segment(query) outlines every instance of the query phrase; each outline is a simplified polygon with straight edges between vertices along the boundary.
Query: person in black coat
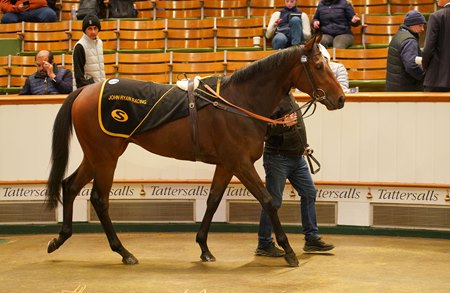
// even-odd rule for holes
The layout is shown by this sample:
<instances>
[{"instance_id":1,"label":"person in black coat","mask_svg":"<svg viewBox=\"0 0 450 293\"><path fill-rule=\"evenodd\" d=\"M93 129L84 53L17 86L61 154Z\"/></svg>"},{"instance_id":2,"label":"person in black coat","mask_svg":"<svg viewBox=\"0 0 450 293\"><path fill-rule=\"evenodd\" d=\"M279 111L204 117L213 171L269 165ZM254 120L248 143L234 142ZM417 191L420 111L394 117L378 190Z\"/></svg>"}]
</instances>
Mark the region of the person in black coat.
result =
<instances>
[{"instance_id":1,"label":"person in black coat","mask_svg":"<svg viewBox=\"0 0 450 293\"><path fill-rule=\"evenodd\" d=\"M423 53L422 65L425 72L424 87L424 91L429 92L450 92L450 8L450 0L438 0L438 5L443 7L443 8L432 14L429 19L427 29L425 43Z\"/></svg>"}]
</instances>

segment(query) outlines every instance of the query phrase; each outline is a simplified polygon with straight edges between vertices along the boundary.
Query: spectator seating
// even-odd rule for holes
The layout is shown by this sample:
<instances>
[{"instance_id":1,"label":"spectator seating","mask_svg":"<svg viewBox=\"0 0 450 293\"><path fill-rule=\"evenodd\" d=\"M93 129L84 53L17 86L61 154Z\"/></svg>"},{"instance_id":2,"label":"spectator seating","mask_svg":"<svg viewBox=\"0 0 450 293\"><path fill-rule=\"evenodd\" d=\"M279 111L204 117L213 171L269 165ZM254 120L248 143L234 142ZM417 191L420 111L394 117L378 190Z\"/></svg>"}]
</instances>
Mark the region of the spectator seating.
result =
<instances>
[{"instance_id":1,"label":"spectator seating","mask_svg":"<svg viewBox=\"0 0 450 293\"><path fill-rule=\"evenodd\" d=\"M408 12L408 11L413 9L418 10L425 15L433 13L437 9L436 4L437 1L433 0L389 0L390 4L390 13L393 14L401 14L403 15Z\"/></svg>"},{"instance_id":2,"label":"spectator seating","mask_svg":"<svg viewBox=\"0 0 450 293\"><path fill-rule=\"evenodd\" d=\"M162 83L171 83L171 78L169 65L170 63L170 53L118 53L118 58L116 68L117 76L120 77L135 79L146 81L152 81Z\"/></svg>"},{"instance_id":3,"label":"spectator seating","mask_svg":"<svg viewBox=\"0 0 450 293\"><path fill-rule=\"evenodd\" d=\"M5 68L8 73L8 93L18 93L24 84L27 77L36 72L35 56L14 56L10 55L8 59L8 64L6 68Z\"/></svg>"},{"instance_id":4,"label":"spectator seating","mask_svg":"<svg viewBox=\"0 0 450 293\"><path fill-rule=\"evenodd\" d=\"M285 6L285 1L283 0L249 0L249 4L250 14L251 17L262 16L270 17L275 11L280 10Z\"/></svg>"},{"instance_id":5,"label":"spectator seating","mask_svg":"<svg viewBox=\"0 0 450 293\"><path fill-rule=\"evenodd\" d=\"M223 63L224 57L224 52L211 52L195 53L171 52L171 56L172 82L174 83L178 80L182 79L186 76L191 79L197 75L201 76L214 75L214 74L223 75L224 73L224 67Z\"/></svg>"},{"instance_id":6,"label":"spectator seating","mask_svg":"<svg viewBox=\"0 0 450 293\"><path fill-rule=\"evenodd\" d=\"M104 43L107 76L123 76L171 83L174 76L173 67L178 71L186 62L176 62L166 57L155 57L166 52L200 53L199 58L205 58L204 52L221 52L216 55L223 54L222 68L208 69L212 72L222 71L230 74L242 65L259 58L246 56L264 56L274 52L267 51L271 41L264 38L264 32L271 14L284 6L284 0L218 0L174 1L136 0L136 6L139 11L138 19L118 19L102 20L102 29L100 36ZM71 14L72 6L78 7L79 0L60 0L62 21L48 24L42 23L30 23L0 24L0 39L18 39L22 42L21 55L35 55L39 49L51 49L55 54L55 60L62 66L72 69L71 51L75 43L81 36L81 21L72 21ZM365 48L364 54L374 55L377 48L386 47L403 22L405 13L411 9L417 9L425 14L434 12L437 8L434 0L352 0L355 10L362 17L363 27L351 28L355 36L354 48ZM378 72L386 69L380 67L381 61L371 60L379 58L364 56L371 62L353 61L348 55L345 59L338 50L333 50L332 55L336 61L342 61L349 69L351 84L364 84L360 79L367 78L367 84L382 84L386 74ZM6 86L20 85L26 76L35 71L34 62L31 69L18 69L14 67L27 67L22 64L10 64L6 66L0 65L0 88L5 86L5 75L8 82ZM298 2L299 8L311 17L315 11L317 0L303 0ZM154 63L153 59L166 58L157 65L151 65L155 74L147 72L145 68ZM205 63L197 66L210 67L207 62L194 62L194 54L182 55L192 59L193 63ZM261 37L261 47L253 47L253 37ZM141 62L148 65L139 67L139 54L143 55ZM349 53L360 55L356 49L351 49ZM137 66L126 71L126 65ZM4 52L0 50L0 54L12 54ZM128 53L127 59L121 55ZM425 39L422 33L421 42ZM207 69L202 68L199 74Z\"/></svg>"},{"instance_id":7,"label":"spectator seating","mask_svg":"<svg viewBox=\"0 0 450 293\"><path fill-rule=\"evenodd\" d=\"M248 0L203 0L203 14L205 18L210 17L235 17L233 18L240 17L249 17Z\"/></svg>"},{"instance_id":8,"label":"spectator seating","mask_svg":"<svg viewBox=\"0 0 450 293\"><path fill-rule=\"evenodd\" d=\"M17 33L23 32L22 31L22 29L23 23L21 22L18 23L2 24L1 23L0 38L12 38L16 39L17 37Z\"/></svg>"},{"instance_id":9,"label":"spectator seating","mask_svg":"<svg viewBox=\"0 0 450 293\"><path fill-rule=\"evenodd\" d=\"M148 19L155 19L156 17L155 12L154 5L152 1L145 0L143 1L136 1L134 2L137 10L138 12L137 18L143 19L141 18Z\"/></svg>"},{"instance_id":10,"label":"spectator seating","mask_svg":"<svg viewBox=\"0 0 450 293\"><path fill-rule=\"evenodd\" d=\"M224 56L225 74L229 75L238 69L243 67L255 61L263 58L278 51L274 50L269 51L225 51Z\"/></svg>"},{"instance_id":11,"label":"spectator seating","mask_svg":"<svg viewBox=\"0 0 450 293\"><path fill-rule=\"evenodd\" d=\"M332 59L336 62L342 63L348 71L350 87L355 87L357 86L364 89L370 89L383 90L385 85L388 48L375 48L373 49L333 49Z\"/></svg>"},{"instance_id":12,"label":"spectator seating","mask_svg":"<svg viewBox=\"0 0 450 293\"><path fill-rule=\"evenodd\" d=\"M399 26L403 23L404 19L404 15L363 15L362 20L362 24L363 28L362 35L363 40L362 42L365 48L387 47L389 45L390 41L395 34L398 30Z\"/></svg>"},{"instance_id":13,"label":"spectator seating","mask_svg":"<svg viewBox=\"0 0 450 293\"><path fill-rule=\"evenodd\" d=\"M68 20L72 20L72 7L76 10L78 10L80 2L79 0L65 0L61 2L60 21Z\"/></svg>"},{"instance_id":14,"label":"spectator seating","mask_svg":"<svg viewBox=\"0 0 450 293\"><path fill-rule=\"evenodd\" d=\"M216 46L218 50L258 50L265 49L265 37L263 29L263 18L217 18L216 26L217 30L216 39ZM254 46L253 39L255 37L260 37L260 43L258 46Z\"/></svg>"},{"instance_id":15,"label":"spectator seating","mask_svg":"<svg viewBox=\"0 0 450 293\"><path fill-rule=\"evenodd\" d=\"M111 78L116 76L116 72L117 58L117 53L106 53L105 52L104 57L105 74L107 78Z\"/></svg>"},{"instance_id":16,"label":"spectator seating","mask_svg":"<svg viewBox=\"0 0 450 293\"><path fill-rule=\"evenodd\" d=\"M166 49L172 51L194 51L199 52L210 51L214 51L215 47L215 36L214 31L215 19L202 19L204 20L197 19L193 20L181 19L167 19L167 44Z\"/></svg>"},{"instance_id":17,"label":"spectator seating","mask_svg":"<svg viewBox=\"0 0 450 293\"><path fill-rule=\"evenodd\" d=\"M54 63L56 63L58 67L62 67L70 70L73 71L73 59L71 54L68 54L64 53L59 55L54 55Z\"/></svg>"},{"instance_id":18,"label":"spectator seating","mask_svg":"<svg viewBox=\"0 0 450 293\"><path fill-rule=\"evenodd\" d=\"M18 33L18 35L22 42L22 53L28 52L32 52L33 56L39 50L52 48L51 49L54 53L70 51L70 40L67 32L70 28L68 22L39 23L23 22L23 31Z\"/></svg>"},{"instance_id":19,"label":"spectator seating","mask_svg":"<svg viewBox=\"0 0 450 293\"><path fill-rule=\"evenodd\" d=\"M298 0L297 3L300 10L308 15L309 19L312 20L312 18L314 15L316 11L318 2L317 0Z\"/></svg>"},{"instance_id":20,"label":"spectator seating","mask_svg":"<svg viewBox=\"0 0 450 293\"><path fill-rule=\"evenodd\" d=\"M365 14L387 14L389 13L389 9L388 0L352 0L352 2L355 12L360 15Z\"/></svg>"},{"instance_id":21,"label":"spectator seating","mask_svg":"<svg viewBox=\"0 0 450 293\"><path fill-rule=\"evenodd\" d=\"M203 76L213 74L228 75L254 61L277 52L277 50L268 51L230 51L208 52L177 52L143 53L142 52L105 54L105 68L107 77L121 77L172 84L186 75L191 78L197 75ZM359 86L361 90L384 90L387 53L387 48L377 48L375 49L330 49L331 56L334 61L343 63L348 70L351 87ZM10 60L6 68L10 80L9 87L17 92L25 82L25 78L36 71L34 56L10 56ZM55 62L61 66L72 70L72 56L68 54L55 55ZM5 73L0 70L0 77L3 76L3 85L5 80Z\"/></svg>"},{"instance_id":22,"label":"spectator seating","mask_svg":"<svg viewBox=\"0 0 450 293\"><path fill-rule=\"evenodd\" d=\"M0 95L3 95L8 93L8 76L9 76L7 71L3 66L5 65L0 64ZM0 58L0 62L4 62L1 59L3 58ZM8 57L6 56L0 56L3 57Z\"/></svg>"},{"instance_id":23,"label":"spectator seating","mask_svg":"<svg viewBox=\"0 0 450 293\"><path fill-rule=\"evenodd\" d=\"M118 42L117 50L120 52L138 51L147 53L154 52L164 52L166 48L166 34L167 20L142 21L140 20L122 20L118 19L118 28L116 31Z\"/></svg>"},{"instance_id":24,"label":"spectator seating","mask_svg":"<svg viewBox=\"0 0 450 293\"><path fill-rule=\"evenodd\" d=\"M202 12L202 3L200 0L184 1L161 1L151 0L154 6L154 14L156 19L164 18L175 19L183 18L188 19L199 19L203 17Z\"/></svg>"},{"instance_id":25,"label":"spectator seating","mask_svg":"<svg viewBox=\"0 0 450 293\"><path fill-rule=\"evenodd\" d=\"M7 94L8 84L9 75L7 70L8 62L8 56L0 56L0 95Z\"/></svg>"},{"instance_id":26,"label":"spectator seating","mask_svg":"<svg viewBox=\"0 0 450 293\"><path fill-rule=\"evenodd\" d=\"M169 1L147 0L136 0L135 4L138 11L138 18L152 19L163 18L175 18L200 19L214 17L260 17L264 16L269 17L273 12L281 9L285 5L284 0L195 0ZM423 13L428 14L437 10L435 0L351 0L355 10L359 14L402 14L412 9L417 9ZM60 20L68 20L72 19L71 11L73 6L78 10L80 0L57 0L57 11L60 15ZM318 0L302 0L298 2L298 7L311 18L316 10Z\"/></svg>"}]
</instances>

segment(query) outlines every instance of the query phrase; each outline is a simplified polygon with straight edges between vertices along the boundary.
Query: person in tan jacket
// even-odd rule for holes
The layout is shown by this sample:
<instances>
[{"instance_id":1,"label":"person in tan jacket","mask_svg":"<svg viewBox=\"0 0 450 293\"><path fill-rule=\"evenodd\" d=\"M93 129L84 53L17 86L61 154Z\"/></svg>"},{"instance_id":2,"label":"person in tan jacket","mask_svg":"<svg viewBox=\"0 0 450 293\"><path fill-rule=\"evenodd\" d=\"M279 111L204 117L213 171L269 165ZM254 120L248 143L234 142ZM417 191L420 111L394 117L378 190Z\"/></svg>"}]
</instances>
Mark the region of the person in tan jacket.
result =
<instances>
[{"instance_id":1,"label":"person in tan jacket","mask_svg":"<svg viewBox=\"0 0 450 293\"><path fill-rule=\"evenodd\" d=\"M57 20L56 12L49 7L46 0L0 0L0 10L4 13L0 23L15 23L24 21L27 22L56 22Z\"/></svg>"}]
</instances>

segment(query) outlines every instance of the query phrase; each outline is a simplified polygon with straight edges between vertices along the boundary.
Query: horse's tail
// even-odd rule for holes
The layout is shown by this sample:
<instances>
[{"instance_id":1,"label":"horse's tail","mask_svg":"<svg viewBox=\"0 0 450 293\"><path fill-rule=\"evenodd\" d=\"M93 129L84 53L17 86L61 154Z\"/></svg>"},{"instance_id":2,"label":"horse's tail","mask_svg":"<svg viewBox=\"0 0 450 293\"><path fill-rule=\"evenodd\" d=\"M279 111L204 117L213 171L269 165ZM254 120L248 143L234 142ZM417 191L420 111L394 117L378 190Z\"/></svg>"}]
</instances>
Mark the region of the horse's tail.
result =
<instances>
[{"instance_id":1,"label":"horse's tail","mask_svg":"<svg viewBox=\"0 0 450 293\"><path fill-rule=\"evenodd\" d=\"M80 93L82 89L77 89L77 90L69 94L62 105L55 119L53 127L51 163L51 168L47 184L47 206L52 209L57 207L58 202L62 202L60 192L63 178L65 174L67 167L69 155L69 144L72 134L72 116L71 112L74 101Z\"/></svg>"}]
</instances>

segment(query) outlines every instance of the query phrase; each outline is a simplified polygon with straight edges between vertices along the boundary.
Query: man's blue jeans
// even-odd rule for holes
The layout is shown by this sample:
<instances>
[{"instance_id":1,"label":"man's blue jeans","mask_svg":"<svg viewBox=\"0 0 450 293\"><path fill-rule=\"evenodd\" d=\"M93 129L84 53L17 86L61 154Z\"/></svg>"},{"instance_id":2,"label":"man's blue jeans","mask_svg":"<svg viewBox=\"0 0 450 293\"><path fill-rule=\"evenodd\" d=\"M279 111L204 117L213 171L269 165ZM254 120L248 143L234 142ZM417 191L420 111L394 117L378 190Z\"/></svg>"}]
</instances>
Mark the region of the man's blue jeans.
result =
<instances>
[{"instance_id":1,"label":"man's blue jeans","mask_svg":"<svg viewBox=\"0 0 450 293\"><path fill-rule=\"evenodd\" d=\"M297 157L288 157L281 155L264 153L263 158L263 162L266 175L266 188L273 198L273 203L278 210L281 206L283 192L287 178L301 198L300 208L303 231L306 240L319 238L316 217L316 212L315 203L317 191L313 181L308 167L306 161L303 156ZM264 248L273 241L272 234L272 227L270 219L264 210L261 211L260 222L258 236L258 248Z\"/></svg>"},{"instance_id":2,"label":"man's blue jeans","mask_svg":"<svg viewBox=\"0 0 450 293\"><path fill-rule=\"evenodd\" d=\"M276 33L273 39L272 40L272 48L275 50L282 49L290 46L291 45L301 44L303 38L302 23L300 17L292 17L289 22L289 31L288 35L286 35L282 33Z\"/></svg>"},{"instance_id":3,"label":"man's blue jeans","mask_svg":"<svg viewBox=\"0 0 450 293\"><path fill-rule=\"evenodd\" d=\"M27 22L55 22L58 20L55 11L48 7L43 7L33 10L25 11L17 13L4 13L1 22L4 23L15 23L24 21Z\"/></svg>"}]
</instances>

